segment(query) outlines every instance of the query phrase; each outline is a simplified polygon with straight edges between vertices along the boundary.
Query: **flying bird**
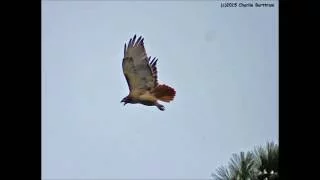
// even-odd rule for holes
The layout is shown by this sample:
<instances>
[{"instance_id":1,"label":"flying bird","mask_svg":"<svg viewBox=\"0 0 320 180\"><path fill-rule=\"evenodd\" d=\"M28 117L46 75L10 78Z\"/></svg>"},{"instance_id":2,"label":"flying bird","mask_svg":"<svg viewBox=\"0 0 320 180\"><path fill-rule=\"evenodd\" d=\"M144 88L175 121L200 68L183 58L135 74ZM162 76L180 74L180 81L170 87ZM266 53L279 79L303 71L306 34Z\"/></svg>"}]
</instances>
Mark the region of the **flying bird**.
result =
<instances>
[{"instance_id":1,"label":"flying bird","mask_svg":"<svg viewBox=\"0 0 320 180\"><path fill-rule=\"evenodd\" d=\"M127 103L134 104L142 104L148 106L156 106L159 110L164 111L165 107L157 101L167 102L168 103L174 99L176 92L173 88L163 84L162 85L158 84L157 68L156 66L158 58L151 58L151 56L148 57L144 46L144 39L141 35L137 40L135 34L134 37L129 39L128 46L125 42L124 49L124 57L122 61L122 65L123 71L127 84L129 88L129 94L120 101L126 105Z\"/></svg>"}]
</instances>

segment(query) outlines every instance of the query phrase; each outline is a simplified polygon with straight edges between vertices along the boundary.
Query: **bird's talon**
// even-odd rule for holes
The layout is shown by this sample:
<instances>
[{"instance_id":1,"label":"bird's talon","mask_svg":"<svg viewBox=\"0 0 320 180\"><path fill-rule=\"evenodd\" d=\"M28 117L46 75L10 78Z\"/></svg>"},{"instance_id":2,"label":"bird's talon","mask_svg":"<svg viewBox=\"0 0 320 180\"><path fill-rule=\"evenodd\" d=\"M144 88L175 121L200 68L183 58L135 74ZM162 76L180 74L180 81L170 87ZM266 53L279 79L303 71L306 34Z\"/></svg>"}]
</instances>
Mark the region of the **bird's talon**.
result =
<instances>
[{"instance_id":1,"label":"bird's talon","mask_svg":"<svg viewBox=\"0 0 320 180\"><path fill-rule=\"evenodd\" d=\"M166 108L162 105L159 105L157 106L159 110L164 111L165 109Z\"/></svg>"}]
</instances>

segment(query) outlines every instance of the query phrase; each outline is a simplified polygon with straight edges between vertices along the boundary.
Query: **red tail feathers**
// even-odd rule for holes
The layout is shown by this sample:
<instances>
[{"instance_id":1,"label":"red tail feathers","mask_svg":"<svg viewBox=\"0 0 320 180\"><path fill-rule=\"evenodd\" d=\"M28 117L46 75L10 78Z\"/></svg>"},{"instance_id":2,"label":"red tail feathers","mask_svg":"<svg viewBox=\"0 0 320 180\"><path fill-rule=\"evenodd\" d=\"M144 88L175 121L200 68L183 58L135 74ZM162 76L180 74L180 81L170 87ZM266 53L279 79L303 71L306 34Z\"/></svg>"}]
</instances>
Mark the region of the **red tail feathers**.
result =
<instances>
[{"instance_id":1,"label":"red tail feathers","mask_svg":"<svg viewBox=\"0 0 320 180\"><path fill-rule=\"evenodd\" d=\"M157 99L161 100L159 101L169 102L173 100L175 96L176 93L174 89L166 85L158 85L153 91L153 93Z\"/></svg>"}]
</instances>

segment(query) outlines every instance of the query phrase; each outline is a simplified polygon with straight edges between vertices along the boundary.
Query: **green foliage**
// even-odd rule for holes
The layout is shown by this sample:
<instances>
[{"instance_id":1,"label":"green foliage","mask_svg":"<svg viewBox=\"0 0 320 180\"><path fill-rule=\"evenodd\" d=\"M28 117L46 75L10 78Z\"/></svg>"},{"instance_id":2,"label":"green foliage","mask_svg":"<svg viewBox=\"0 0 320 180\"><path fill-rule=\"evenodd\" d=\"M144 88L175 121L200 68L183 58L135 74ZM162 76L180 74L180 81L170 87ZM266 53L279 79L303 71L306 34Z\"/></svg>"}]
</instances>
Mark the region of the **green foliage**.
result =
<instances>
[{"instance_id":1,"label":"green foliage","mask_svg":"<svg viewBox=\"0 0 320 180\"><path fill-rule=\"evenodd\" d=\"M255 148L253 152L240 152L240 154L233 154L228 166L222 166L217 168L216 173L213 173L212 176L215 180L266 180L264 179L271 180L279 180L278 168L278 164L279 152L278 147L279 146L272 142L271 143L267 143L266 147L259 147Z\"/></svg>"},{"instance_id":2,"label":"green foliage","mask_svg":"<svg viewBox=\"0 0 320 180\"><path fill-rule=\"evenodd\" d=\"M270 179L279 179L278 174L279 170L278 167L279 161L278 163L279 157L279 150L278 145L274 144L276 143L270 142L272 143L267 143L266 147L259 147L254 150L256 162L257 164L257 168L259 172L258 180L267 178Z\"/></svg>"}]
</instances>

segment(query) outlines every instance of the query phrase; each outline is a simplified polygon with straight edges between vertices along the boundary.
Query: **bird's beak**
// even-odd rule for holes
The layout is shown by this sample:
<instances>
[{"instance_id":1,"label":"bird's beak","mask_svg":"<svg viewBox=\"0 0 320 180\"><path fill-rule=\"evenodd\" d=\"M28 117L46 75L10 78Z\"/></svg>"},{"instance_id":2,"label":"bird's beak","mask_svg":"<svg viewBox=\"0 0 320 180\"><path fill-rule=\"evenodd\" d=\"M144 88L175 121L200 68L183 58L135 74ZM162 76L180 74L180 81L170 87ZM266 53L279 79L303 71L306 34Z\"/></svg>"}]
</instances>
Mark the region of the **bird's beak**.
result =
<instances>
[{"instance_id":1,"label":"bird's beak","mask_svg":"<svg viewBox=\"0 0 320 180\"><path fill-rule=\"evenodd\" d=\"M126 105L127 104L124 100L123 98L120 103L124 102L123 103L125 104L122 105Z\"/></svg>"}]
</instances>

